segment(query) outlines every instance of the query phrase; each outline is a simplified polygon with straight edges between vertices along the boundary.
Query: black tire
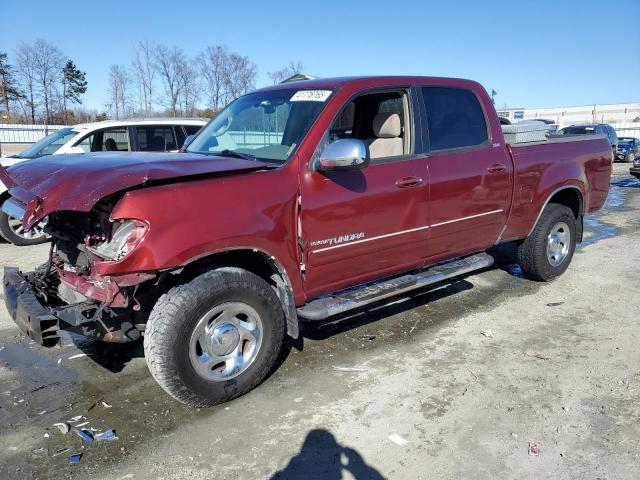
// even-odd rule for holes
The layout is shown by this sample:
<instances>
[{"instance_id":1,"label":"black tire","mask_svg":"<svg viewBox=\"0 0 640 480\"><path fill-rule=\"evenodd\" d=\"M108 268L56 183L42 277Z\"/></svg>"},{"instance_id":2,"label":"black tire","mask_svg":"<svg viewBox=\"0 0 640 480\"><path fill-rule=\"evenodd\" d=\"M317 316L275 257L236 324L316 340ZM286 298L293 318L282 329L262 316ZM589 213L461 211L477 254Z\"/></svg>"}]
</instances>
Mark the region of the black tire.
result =
<instances>
[{"instance_id":1,"label":"black tire","mask_svg":"<svg viewBox=\"0 0 640 480\"><path fill-rule=\"evenodd\" d=\"M204 273L187 283L174 287L159 299L151 312L144 335L144 347L147 364L152 375L161 387L180 402L197 407L210 406L228 401L249 392L263 381L273 369L283 345L285 333L285 318L279 299L270 285L257 275L238 268L221 268ZM200 319L213 308L226 302L241 302L248 305L258 313L262 326L262 342L251 364L238 375L227 380L210 380L203 377L195 370L189 355L191 336Z\"/></svg>"},{"instance_id":2,"label":"black tire","mask_svg":"<svg viewBox=\"0 0 640 480\"><path fill-rule=\"evenodd\" d=\"M0 210L0 235L8 242L18 246L27 246L40 244L49 241L49 238L45 235L33 238L29 238L23 237L15 233L11 228L9 224L9 216L4 212Z\"/></svg>"},{"instance_id":3,"label":"black tire","mask_svg":"<svg viewBox=\"0 0 640 480\"><path fill-rule=\"evenodd\" d=\"M625 158L626 163L633 163L635 159L635 153L631 152L633 153L629 153Z\"/></svg>"},{"instance_id":4,"label":"black tire","mask_svg":"<svg viewBox=\"0 0 640 480\"><path fill-rule=\"evenodd\" d=\"M550 281L561 275L568 268L575 250L576 242L576 218L572 210L565 205L551 203L546 206L532 233L518 246L518 259L523 272L529 279L540 281ZM562 222L569 227L570 238L567 254L559 265L553 265L547 255L548 238L552 228Z\"/></svg>"}]
</instances>

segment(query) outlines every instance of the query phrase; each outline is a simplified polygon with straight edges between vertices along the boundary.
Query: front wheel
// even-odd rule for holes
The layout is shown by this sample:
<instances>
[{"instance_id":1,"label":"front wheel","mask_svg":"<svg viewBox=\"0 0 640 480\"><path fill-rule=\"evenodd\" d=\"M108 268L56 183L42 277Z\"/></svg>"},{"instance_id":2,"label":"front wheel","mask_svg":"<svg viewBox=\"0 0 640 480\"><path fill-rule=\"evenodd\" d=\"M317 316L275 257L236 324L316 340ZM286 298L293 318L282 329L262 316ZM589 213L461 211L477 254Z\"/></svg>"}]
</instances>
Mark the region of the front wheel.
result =
<instances>
[{"instance_id":1,"label":"front wheel","mask_svg":"<svg viewBox=\"0 0 640 480\"><path fill-rule=\"evenodd\" d=\"M285 333L284 313L276 293L266 281L254 274L240 268L221 268L204 273L188 283L174 287L159 299L152 311L146 326L144 341L145 356L150 372L162 388L179 401L192 406L209 406L228 401L252 390L272 371L282 347Z\"/></svg>"},{"instance_id":2,"label":"front wheel","mask_svg":"<svg viewBox=\"0 0 640 480\"><path fill-rule=\"evenodd\" d=\"M633 163L635 159L635 154L633 151L626 156L626 162L629 163Z\"/></svg>"},{"instance_id":3,"label":"front wheel","mask_svg":"<svg viewBox=\"0 0 640 480\"><path fill-rule=\"evenodd\" d=\"M571 209L563 205L551 203L546 206L539 220L531 234L518 246L518 257L521 268L527 277L540 281L550 281L561 275L568 268L575 250L577 234L576 221L575 215Z\"/></svg>"},{"instance_id":4,"label":"front wheel","mask_svg":"<svg viewBox=\"0 0 640 480\"><path fill-rule=\"evenodd\" d=\"M22 221L8 215L4 212L0 210L0 235L7 241L17 246L26 246L39 244L48 241L48 237L44 232L44 228L46 224L46 218L41 221L37 224L33 226L31 230L25 231L22 225Z\"/></svg>"}]
</instances>

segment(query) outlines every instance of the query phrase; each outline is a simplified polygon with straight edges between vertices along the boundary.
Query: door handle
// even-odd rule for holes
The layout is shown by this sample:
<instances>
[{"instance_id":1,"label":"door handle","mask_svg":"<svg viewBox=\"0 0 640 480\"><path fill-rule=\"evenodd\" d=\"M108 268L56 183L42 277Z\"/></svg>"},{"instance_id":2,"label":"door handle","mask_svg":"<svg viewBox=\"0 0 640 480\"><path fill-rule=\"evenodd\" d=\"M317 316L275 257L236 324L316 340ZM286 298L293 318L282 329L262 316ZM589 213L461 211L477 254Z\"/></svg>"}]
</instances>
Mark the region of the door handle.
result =
<instances>
[{"instance_id":1,"label":"door handle","mask_svg":"<svg viewBox=\"0 0 640 480\"><path fill-rule=\"evenodd\" d=\"M421 184L423 180L419 177L413 176L408 176L410 177L405 177L401 179L396 180L395 185L399 188L407 188L417 186Z\"/></svg>"},{"instance_id":2,"label":"door handle","mask_svg":"<svg viewBox=\"0 0 640 480\"><path fill-rule=\"evenodd\" d=\"M506 171L507 167L503 164L494 164L487 168L487 171L490 173L499 173L505 171Z\"/></svg>"}]
</instances>

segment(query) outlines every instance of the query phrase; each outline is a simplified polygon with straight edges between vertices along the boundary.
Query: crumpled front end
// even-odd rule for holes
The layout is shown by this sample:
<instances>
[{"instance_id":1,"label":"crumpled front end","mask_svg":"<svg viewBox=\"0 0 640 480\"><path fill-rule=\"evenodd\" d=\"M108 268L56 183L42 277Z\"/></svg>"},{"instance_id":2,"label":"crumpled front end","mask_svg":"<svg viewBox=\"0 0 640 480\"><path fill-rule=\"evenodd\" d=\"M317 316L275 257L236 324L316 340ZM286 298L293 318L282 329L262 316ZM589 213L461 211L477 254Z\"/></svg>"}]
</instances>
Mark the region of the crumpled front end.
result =
<instances>
[{"instance_id":1,"label":"crumpled front end","mask_svg":"<svg viewBox=\"0 0 640 480\"><path fill-rule=\"evenodd\" d=\"M150 307L146 303L147 293L153 291L153 281L157 273L135 272L109 276L101 275L95 272L95 265L104 262L116 262L122 259L143 239L148 227L142 222L135 220L111 220L110 213L115 201L98 203L89 213L67 211L55 212L51 214L45 231L52 237L52 244L48 262L33 272L21 273L16 268L6 267L4 280L5 302L11 316L21 329L41 345L52 346L57 343L59 330L66 330L105 341L122 343L139 339L144 328L146 315ZM14 199L11 207L17 216L24 207Z\"/></svg>"}]
</instances>

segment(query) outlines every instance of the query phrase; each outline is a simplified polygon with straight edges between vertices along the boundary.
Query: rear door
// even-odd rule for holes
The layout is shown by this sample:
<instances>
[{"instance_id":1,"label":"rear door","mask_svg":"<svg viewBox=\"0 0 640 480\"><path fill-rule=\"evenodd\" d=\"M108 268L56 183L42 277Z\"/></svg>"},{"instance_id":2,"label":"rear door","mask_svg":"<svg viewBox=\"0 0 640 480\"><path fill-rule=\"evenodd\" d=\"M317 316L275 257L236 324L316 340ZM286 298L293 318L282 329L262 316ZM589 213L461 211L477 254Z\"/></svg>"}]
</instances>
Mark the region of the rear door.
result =
<instances>
[{"instance_id":1,"label":"rear door","mask_svg":"<svg viewBox=\"0 0 640 480\"><path fill-rule=\"evenodd\" d=\"M426 161L429 173L430 190L429 203L430 233L428 256L431 262L488 248L495 242L505 224L511 199L513 174L511 161L503 144L492 144L488 124L483 105L477 95L470 89L433 86L422 86L421 92L425 129L429 151L429 155Z\"/></svg>"},{"instance_id":2,"label":"rear door","mask_svg":"<svg viewBox=\"0 0 640 480\"><path fill-rule=\"evenodd\" d=\"M329 142L344 138L356 138L371 143L375 141L372 123L377 113L401 116L401 131L377 132L385 139L370 151L379 152L367 168L353 171L316 172L304 167L301 182L301 226L305 266L305 289L308 295L313 296L379 277L389 273L410 269L423 264L428 235L427 203L428 185L426 165L421 142L415 122L419 117L414 93L410 89L398 88L392 90L370 91L351 100L336 118L316 151L317 155ZM388 151L387 146L397 141L398 133L404 143L404 148L398 154L386 156L379 151Z\"/></svg>"}]
</instances>

